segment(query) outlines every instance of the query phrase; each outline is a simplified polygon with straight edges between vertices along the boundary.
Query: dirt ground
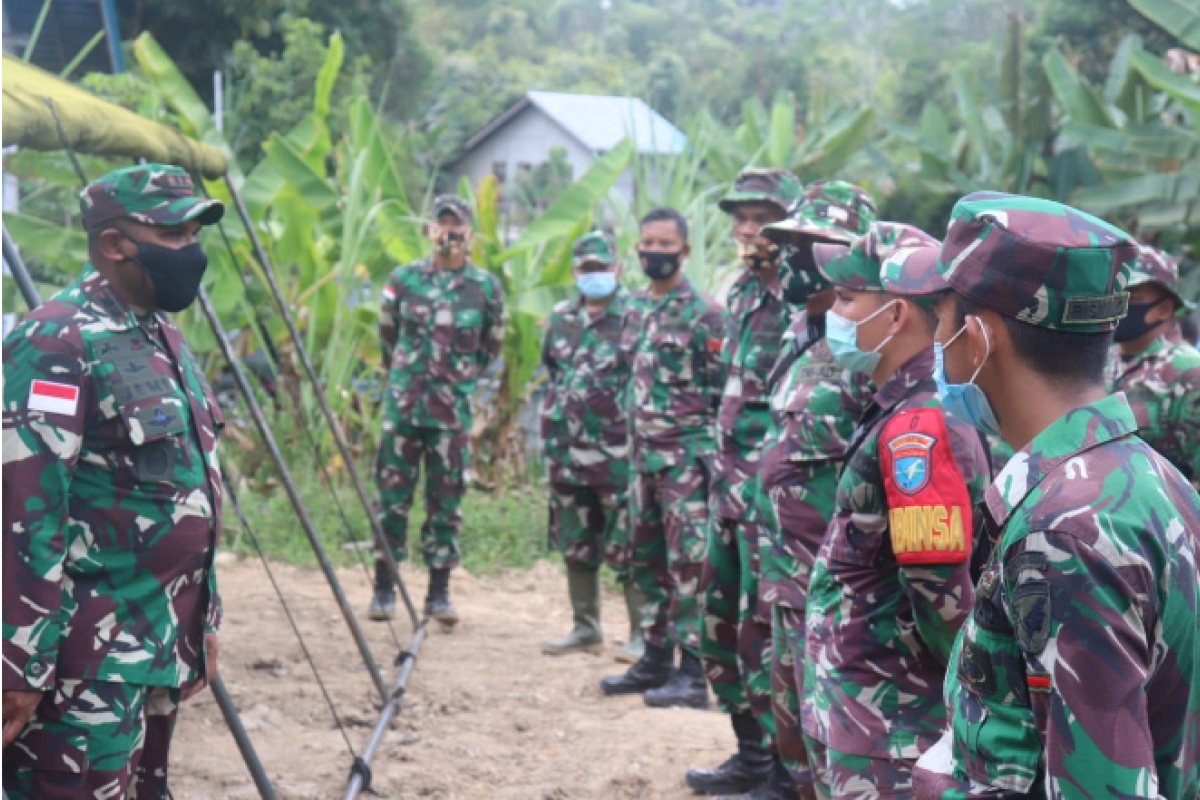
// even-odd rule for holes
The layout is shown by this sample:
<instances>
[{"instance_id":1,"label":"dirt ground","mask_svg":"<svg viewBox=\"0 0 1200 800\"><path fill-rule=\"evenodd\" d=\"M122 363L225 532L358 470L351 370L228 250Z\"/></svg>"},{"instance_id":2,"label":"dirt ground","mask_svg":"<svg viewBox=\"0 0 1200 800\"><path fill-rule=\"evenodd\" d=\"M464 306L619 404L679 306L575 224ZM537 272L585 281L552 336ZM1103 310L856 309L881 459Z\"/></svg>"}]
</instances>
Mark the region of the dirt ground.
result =
<instances>
[{"instance_id":1,"label":"dirt ground","mask_svg":"<svg viewBox=\"0 0 1200 800\"><path fill-rule=\"evenodd\" d=\"M541 641L569 630L564 577L554 565L543 561L531 570L478 579L456 571L451 594L465 621L451 634L435 629L423 648L403 708L373 764L375 789L386 798L692 798L682 779L687 767L716 765L732 751L734 740L726 718L715 711L647 709L640 696L603 698L598 679L623 669L608 655L542 656ZM281 800L343 797L351 759L259 562L248 560L224 564L220 576L226 615L221 637L221 673ZM321 573L276 564L275 571L356 748L361 749L377 719L377 698ZM178 800L258 797L210 691L204 692L184 707L173 748L172 789ZM384 625L367 621L360 617L390 686L395 648ZM609 643L623 643L627 620L619 595L607 594L603 611ZM343 570L339 575L354 609L364 611L370 587L361 569ZM423 598L426 573L404 569L415 599ZM396 630L405 642L411 633L404 622Z\"/></svg>"}]
</instances>

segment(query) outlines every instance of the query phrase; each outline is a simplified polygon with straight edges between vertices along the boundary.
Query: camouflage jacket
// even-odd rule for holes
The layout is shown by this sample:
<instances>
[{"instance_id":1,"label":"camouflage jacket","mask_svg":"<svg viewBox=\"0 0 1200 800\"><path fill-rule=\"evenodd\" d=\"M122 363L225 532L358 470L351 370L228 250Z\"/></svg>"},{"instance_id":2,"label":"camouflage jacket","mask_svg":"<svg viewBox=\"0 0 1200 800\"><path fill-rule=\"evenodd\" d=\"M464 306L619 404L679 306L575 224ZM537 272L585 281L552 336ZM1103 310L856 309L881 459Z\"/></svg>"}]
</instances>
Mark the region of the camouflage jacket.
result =
<instances>
[{"instance_id":1,"label":"camouflage jacket","mask_svg":"<svg viewBox=\"0 0 1200 800\"><path fill-rule=\"evenodd\" d=\"M973 592L969 563L929 566L900 565L893 545L901 531L892 531L883 481L880 433L890 418L903 410L941 407L932 377L933 351L930 347L908 361L876 394L861 419L850 444L851 452L838 481L835 512L813 569L807 600L808 653L802 714L805 733L832 748L848 754L880 758L915 759L938 739L947 720L940 693L954 640L971 607ZM988 461L978 433L968 424L944 413L944 421L958 475L953 477L965 484L971 507L981 499L991 476Z\"/></svg>"},{"instance_id":2,"label":"camouflage jacket","mask_svg":"<svg viewBox=\"0 0 1200 800\"><path fill-rule=\"evenodd\" d=\"M543 343L542 360L548 374L548 385L542 405L541 428L550 482L594 486L626 486L629 479L628 423L625 406L632 365L632 353L622 347L628 343L627 328L636 327L636 313L627 290L619 288L601 316L592 317L581 296L558 304L551 315Z\"/></svg>"},{"instance_id":3,"label":"camouflage jacket","mask_svg":"<svg viewBox=\"0 0 1200 800\"><path fill-rule=\"evenodd\" d=\"M762 443L770 422L768 378L777 360L787 320L788 310L778 278L765 286L755 273L744 269L729 290L727 305L732 331L724 352L728 375L723 391L717 421L720 479L715 493L716 513L721 517L735 520L745 518L744 484L757 474Z\"/></svg>"},{"instance_id":4,"label":"camouflage jacket","mask_svg":"<svg viewBox=\"0 0 1200 800\"><path fill-rule=\"evenodd\" d=\"M764 525L770 543L762 552L762 589L769 602L803 610L810 572L834 510L837 475L857 420L870 401L872 390L868 376L845 369L834 358L825 340L825 316L810 318L804 310L796 313L784 338L783 352L770 379L770 425L763 444L760 474L764 491L769 495L779 526Z\"/></svg>"},{"instance_id":5,"label":"camouflage jacket","mask_svg":"<svg viewBox=\"0 0 1200 800\"><path fill-rule=\"evenodd\" d=\"M223 424L214 396L176 327L161 314L140 320L120 305L103 277L89 265L80 278L27 317L4 342L3 601L3 688L49 690L59 679L83 679L167 686L189 685L203 673L204 630L215 630L220 618L214 563L220 527L221 477L216 453L217 435Z\"/></svg>"},{"instance_id":6,"label":"camouflage jacket","mask_svg":"<svg viewBox=\"0 0 1200 800\"><path fill-rule=\"evenodd\" d=\"M1200 798L1200 626L1196 623L1200 599L1200 497L1155 451L1135 435L1136 419L1119 394L1075 409L1048 427L1012 459L986 494L984 525L997 546L978 584L975 607L956 644L946 682L946 701L953 717L949 732L920 763L917 776L923 798Z\"/></svg>"},{"instance_id":7,"label":"camouflage jacket","mask_svg":"<svg viewBox=\"0 0 1200 800\"><path fill-rule=\"evenodd\" d=\"M1193 482L1200 482L1200 351L1189 344L1159 338L1141 353L1127 360L1120 357L1119 348L1115 348L1110 362L1109 387L1111 391L1125 393L1138 424L1138 436L1162 455Z\"/></svg>"},{"instance_id":8,"label":"camouflage jacket","mask_svg":"<svg viewBox=\"0 0 1200 800\"><path fill-rule=\"evenodd\" d=\"M430 258L394 269L385 286L380 317L380 336L384 364L390 365L389 386L404 422L412 426L454 430L471 428L470 401L479 378L491 361L499 355L505 332L503 296L498 279L469 262L460 270L440 270Z\"/></svg>"},{"instance_id":9,"label":"camouflage jacket","mask_svg":"<svg viewBox=\"0 0 1200 800\"><path fill-rule=\"evenodd\" d=\"M632 436L634 468L648 472L662 470L684 459L710 457L715 451L715 419L727 373L721 354L728 331L725 314L714 300L696 289L686 280L661 299L654 300L646 290L634 295L639 312L638 325L627 330L634 359L628 406Z\"/></svg>"}]
</instances>

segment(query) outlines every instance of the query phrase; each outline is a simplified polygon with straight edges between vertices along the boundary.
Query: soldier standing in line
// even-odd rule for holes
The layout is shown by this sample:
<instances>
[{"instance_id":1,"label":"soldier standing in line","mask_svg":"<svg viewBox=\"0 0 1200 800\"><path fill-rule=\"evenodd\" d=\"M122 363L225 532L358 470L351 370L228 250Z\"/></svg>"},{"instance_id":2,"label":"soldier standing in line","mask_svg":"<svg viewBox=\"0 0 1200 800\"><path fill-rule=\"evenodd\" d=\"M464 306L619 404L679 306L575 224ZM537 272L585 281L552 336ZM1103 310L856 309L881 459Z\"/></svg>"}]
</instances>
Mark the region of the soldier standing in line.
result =
<instances>
[{"instance_id":1,"label":"soldier standing in line","mask_svg":"<svg viewBox=\"0 0 1200 800\"><path fill-rule=\"evenodd\" d=\"M216 223L224 213L221 203L195 196L189 174L175 166L149 164L117 170L88 185L81 194L82 221L88 236L89 262L78 279L28 316L4 342L3 601L3 790L11 800L101 800L105 798L168 798L168 755L179 706L215 675L220 610L214 563L220 529L221 476L215 448L223 421L212 392L180 333L164 312L181 312L195 300L208 261L197 239L201 226Z\"/></svg>"},{"instance_id":2,"label":"soldier standing in line","mask_svg":"<svg viewBox=\"0 0 1200 800\"><path fill-rule=\"evenodd\" d=\"M1179 316L1193 311L1195 306L1180 295L1177 262L1166 253L1143 245L1125 286L1131 295L1128 314L1119 323L1114 334L1117 347L1110 362L1109 387L1114 392L1124 392L1138 424L1138 436L1162 455L1196 485L1200 480L1200 352L1178 334L1174 323Z\"/></svg>"},{"instance_id":3,"label":"soldier standing in line","mask_svg":"<svg viewBox=\"0 0 1200 800\"><path fill-rule=\"evenodd\" d=\"M761 445L769 421L767 379L777 359L789 312L778 280L782 249L759 234L763 226L783 219L800 195L801 186L795 176L783 169L749 169L738 174L731 191L719 201L720 209L730 216L742 269L730 289L726 301L733 331L724 354L729 370L717 422L719 474L713 492L707 561L703 580L704 618L701 648L707 675L722 711L730 716L738 740L762 742L765 734L756 719L769 709L769 686L748 685L748 678L761 672L762 647L748 647L749 663L740 663L738 644L741 615L750 613L752 575L757 572L757 535L748 520L744 493L748 482L757 474ZM729 760L715 769L690 769L684 779L693 790L705 794L748 792L768 777L769 765L733 756L742 771L736 776L728 768ZM769 626L757 626L754 632L766 632L762 644L769 645Z\"/></svg>"},{"instance_id":4,"label":"soldier standing in line","mask_svg":"<svg viewBox=\"0 0 1200 800\"><path fill-rule=\"evenodd\" d=\"M939 389L948 407L988 433L998 433L1018 451L985 494L983 535L995 543L976 589L976 603L954 647L944 693L951 720L942 740L921 758L916 773L917 796L929 800L991 800L1003 798L1200 798L1200 573L1200 496L1167 460L1136 435L1137 417L1124 397L1107 393L1104 376L1112 332L1130 304L1125 281L1137 268L1138 246L1126 233L1090 215L1048 200L980 191L957 203L936 267L953 291L938 306Z\"/></svg>"},{"instance_id":5,"label":"soldier standing in line","mask_svg":"<svg viewBox=\"0 0 1200 800\"><path fill-rule=\"evenodd\" d=\"M407 523L422 461L426 469L425 494L426 519L421 531L422 552L431 572L424 613L448 626L458 623L458 613L449 600L449 575L460 562L461 501L465 493L472 417L470 402L480 376L500 351L505 332L503 297L499 280L469 261L473 217L469 206L455 195L436 196L427 233L435 246L431 256L393 271L384 287L380 321L381 354L389 375L384 401L384 418L377 472L381 506L380 521L386 542L397 562L407 558ZM393 577L384 558L376 562L376 586L368 617L377 621L394 617L396 597Z\"/></svg>"},{"instance_id":6,"label":"soldier standing in line","mask_svg":"<svg viewBox=\"0 0 1200 800\"><path fill-rule=\"evenodd\" d=\"M683 275L682 266L689 253L686 220L673 208L651 210L641 221L638 248L640 261L652 285L638 295L639 323L627 331L635 359L627 409L630 417L634 474L630 500L633 523L631 574L645 600L643 610L644 656L624 674L603 679L602 690L609 695L644 692L647 705L707 708L709 697L699 656L701 616L698 593L705 558L715 443L715 420L727 371L720 355L727 335L726 317L715 301L695 288ZM680 666L674 667L674 647L681 649Z\"/></svg>"},{"instance_id":7,"label":"soldier standing in line","mask_svg":"<svg viewBox=\"0 0 1200 800\"><path fill-rule=\"evenodd\" d=\"M601 653L605 644L600 622L601 593L599 569L606 561L623 584L630 621L630 640L617 654L618 660L634 664L642 655L639 595L629 577L629 522L627 502L629 479L629 433L625 403L632 367L631 354L622 348L623 334L635 313L629 292L619 284L622 267L611 235L592 231L573 244L573 267L579 296L559 303L549 319L541 355L548 374L548 385L542 408L541 420L550 489L550 535L567 564L568 587L575 627L564 639L545 643L543 651L553 656L576 652Z\"/></svg>"},{"instance_id":8,"label":"soldier standing in line","mask_svg":"<svg viewBox=\"0 0 1200 800\"><path fill-rule=\"evenodd\" d=\"M988 457L979 433L966 422L944 412L934 379L935 298L948 289L933 266L939 242L911 226L878 222L852 246L817 244L813 249L817 267L836 288L836 302L827 315L827 341L834 356L844 368L870 374L876 390L848 444L836 491L834 515L811 572L806 612L807 633L802 720L816 791L821 798L891 800L912 796L912 770L919 755L936 742L947 716L936 688L944 683L951 647L972 603L973 509L991 479Z\"/></svg>"},{"instance_id":9,"label":"soldier standing in line","mask_svg":"<svg viewBox=\"0 0 1200 800\"><path fill-rule=\"evenodd\" d=\"M815 796L800 724L800 701L805 655L804 610L810 572L833 513L838 472L857 419L872 397L869 376L838 365L825 341L826 313L834 303L834 288L816 270L811 247L817 242L849 244L868 231L875 218L874 202L864 190L841 180L809 183L800 202L787 220L764 227L763 235L785 247L780 277L786 301L795 309L779 360L770 378L771 421L764 443L758 480L752 482L749 514L759 522L761 570L756 607L770 610L772 643L767 669L771 694L771 713L760 718L774 746L774 766L770 780L757 791L763 798L785 798L797 792L807 800ZM742 632L758 623L744 615ZM738 771L736 760L728 769Z\"/></svg>"}]
</instances>

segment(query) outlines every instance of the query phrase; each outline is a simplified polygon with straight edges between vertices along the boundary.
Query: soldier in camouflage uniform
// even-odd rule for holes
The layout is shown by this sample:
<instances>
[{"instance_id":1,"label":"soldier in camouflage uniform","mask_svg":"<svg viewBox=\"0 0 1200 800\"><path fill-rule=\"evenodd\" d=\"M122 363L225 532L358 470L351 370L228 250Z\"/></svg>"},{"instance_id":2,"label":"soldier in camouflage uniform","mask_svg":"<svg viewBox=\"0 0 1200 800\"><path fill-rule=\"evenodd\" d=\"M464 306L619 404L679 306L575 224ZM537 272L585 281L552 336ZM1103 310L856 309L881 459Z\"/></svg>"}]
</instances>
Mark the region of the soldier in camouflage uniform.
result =
<instances>
[{"instance_id":1,"label":"soldier in camouflage uniform","mask_svg":"<svg viewBox=\"0 0 1200 800\"><path fill-rule=\"evenodd\" d=\"M869 376L839 366L825 341L825 314L834 303L834 289L814 267L811 246L819 242L848 244L868 230L875 217L874 202L864 190L841 180L808 184L801 201L786 220L763 228L763 235L785 247L781 281L788 303L797 308L783 342L783 349L769 381L771 421L763 444L759 477L752 484L751 519L759 521L761 571L756 607L771 610L772 646L767 670L771 694L771 714L759 716L775 747L777 757L768 786L759 791L767 797L788 797L787 786L807 799L815 796L800 724L800 687L803 675L805 646L804 612L810 571L833 512L837 475L856 420L871 399Z\"/></svg>"},{"instance_id":2,"label":"soldier in camouflage uniform","mask_svg":"<svg viewBox=\"0 0 1200 800\"><path fill-rule=\"evenodd\" d=\"M390 374L384 400L384 420L377 470L381 506L380 521L388 546L398 562L407 557L407 524L422 460L425 465L425 506L427 517L421 529L422 552L431 574L424 612L447 626L458 622L458 615L448 598L449 571L460 563L461 502L465 493L472 417L470 402L479 378L499 352L506 332L503 297L499 280L469 261L472 213L468 205L457 196L443 195L434 199L427 233L435 245L431 256L393 271L384 287L380 319L382 359ZM384 559L377 560L375 594L368 615L373 619L389 619L395 612L394 579Z\"/></svg>"},{"instance_id":3,"label":"soldier in camouflage uniform","mask_svg":"<svg viewBox=\"0 0 1200 800\"><path fill-rule=\"evenodd\" d=\"M754 718L769 708L769 689L748 696L747 676L760 673L764 647L769 646L769 619L753 608L752 598L758 558L756 526L748 520L745 494L749 481L757 474L760 446L767 427L767 378L775 363L789 314L778 278L782 249L759 234L764 225L782 220L800 195L801 184L790 172L777 169L746 169L737 176L731 191L719 201L720 209L732 217L732 233L743 266L726 298L733 332L723 354L730 373L724 388L717 423L719 475L713 492L707 561L704 576L704 620L701 649L708 678L722 711L728 714L740 740L761 740L763 735ZM766 774L762 771L745 775L742 781L729 781L728 762L715 769L689 770L685 781L696 791L707 794L750 791ZM747 618L745 651L739 654L740 618Z\"/></svg>"},{"instance_id":4,"label":"soldier in camouflage uniform","mask_svg":"<svg viewBox=\"0 0 1200 800\"><path fill-rule=\"evenodd\" d=\"M1108 395L1103 376L1112 332L1130 302L1124 286L1139 250L1130 236L1095 217L1047 200L981 191L957 203L937 265L954 294L939 305L938 342L944 342L944 392L981 430L998 431L1018 451L985 495L983 532L995 545L976 589L976 602L951 654L945 694L951 720L943 739L921 758L916 775L917 797L941 800L977 798L1200 798L1200 573L1200 497L1165 458L1137 437L1137 416L1122 395Z\"/></svg>"},{"instance_id":5,"label":"soldier in camouflage uniform","mask_svg":"<svg viewBox=\"0 0 1200 800\"><path fill-rule=\"evenodd\" d=\"M1194 310L1194 305L1182 297L1179 291L1177 262L1163 251L1143 246L1126 285L1131 294L1129 314L1118 324L1114 337L1118 345L1110 362L1108 385L1113 392L1124 392L1137 420L1140 438L1160 453L1195 484L1200 481L1200 352L1176 334L1175 319Z\"/></svg>"},{"instance_id":6,"label":"soldier in camouflage uniform","mask_svg":"<svg viewBox=\"0 0 1200 800\"><path fill-rule=\"evenodd\" d=\"M574 629L563 639L544 644L544 652L555 655L577 652L601 653L604 641L600 623L601 595L599 573L602 562L607 562L623 584L631 623L630 641L617 659L634 663L641 657L640 598L628 577L629 551L627 496L629 480L628 424L625 406L632 365L631 353L621 347L625 329L636 325L630 295L619 283L621 267L611 235L595 231L582 237L573 245L573 264L579 295L558 304L550 317L541 355L549 379L542 407L541 425L550 491L550 537L567 562L569 594L574 614Z\"/></svg>"},{"instance_id":7,"label":"soldier in camouflage uniform","mask_svg":"<svg viewBox=\"0 0 1200 800\"><path fill-rule=\"evenodd\" d=\"M628 404L631 429L634 476L631 491L631 515L633 520L631 573L643 597L645 654L627 673L602 680L605 694L644 692L647 705L708 707L707 689L699 656L701 616L698 593L705 558L715 442L714 424L727 369L720 355L727 335L726 318L719 306L685 279L681 267L689 252L686 220L674 209L656 209L641 221L638 257L651 282L650 289L638 294L639 324L628 331L634 359ZM674 646L682 651L678 669L674 669Z\"/></svg>"},{"instance_id":8,"label":"soldier in camouflage uniform","mask_svg":"<svg viewBox=\"0 0 1200 800\"><path fill-rule=\"evenodd\" d=\"M3 601L3 788L9 799L167 798L168 752L179 705L214 675L220 608L214 566L220 528L221 478L215 447L223 421L210 388L178 330L162 311L181 311L194 300L208 261L196 238L202 225L216 223L224 213L220 202L195 197L190 177L179 167L150 164L115 171L88 185L81 195L82 219L89 238L89 262L78 279L28 316L4 342Z\"/></svg>"},{"instance_id":9,"label":"soldier in camouflage uniform","mask_svg":"<svg viewBox=\"0 0 1200 800\"><path fill-rule=\"evenodd\" d=\"M951 647L972 602L973 509L990 479L990 465L980 434L964 421L944 412L933 377L935 367L933 296L948 289L934 268L938 242L912 226L878 222L855 245L816 244L813 256L824 277L836 286L837 300L827 316L827 342L837 362L850 370L869 373L877 389L847 445L837 485L833 517L811 573L806 612L807 633L802 720L816 791L821 798L902 798L912 796L912 769L919 755L938 739L946 716L936 689L943 682Z\"/></svg>"}]
</instances>

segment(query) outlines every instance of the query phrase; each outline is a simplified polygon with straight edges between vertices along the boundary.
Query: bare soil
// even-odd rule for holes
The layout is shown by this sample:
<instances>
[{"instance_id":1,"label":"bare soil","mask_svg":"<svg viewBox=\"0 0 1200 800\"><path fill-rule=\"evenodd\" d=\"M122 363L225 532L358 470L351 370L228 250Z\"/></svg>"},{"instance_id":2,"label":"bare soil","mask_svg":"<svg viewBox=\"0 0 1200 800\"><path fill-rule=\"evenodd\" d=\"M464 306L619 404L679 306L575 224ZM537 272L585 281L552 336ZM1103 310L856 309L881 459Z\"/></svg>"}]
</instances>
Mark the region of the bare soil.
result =
<instances>
[{"instance_id":1,"label":"bare soil","mask_svg":"<svg viewBox=\"0 0 1200 800\"><path fill-rule=\"evenodd\" d=\"M478 579L456 570L451 595L464 620L452 634L435 628L422 650L400 717L394 722L373 765L375 790L386 798L692 798L682 779L688 767L716 765L732 751L735 742L726 718L715 711L648 709L639 695L606 699L598 689L599 678L625 669L610 654L551 657L540 654L541 641L564 634L571 623L563 574L555 565L543 561L529 571ZM226 613L221 639L220 672L281 800L343 797L352 760L260 564L250 560L223 564L220 578ZM321 573L277 564L274 569L356 750L361 749L378 717L379 701ZM257 798L253 784L210 692L204 692L184 707L173 747L172 788L178 800ZM396 648L385 625L365 620L370 585L360 569L346 569L338 574L391 685ZM603 610L609 642L616 647L628 631L621 597L607 593ZM404 567L413 598L423 598L426 573ZM396 622L397 633L406 643L411 633L407 622Z\"/></svg>"}]
</instances>

